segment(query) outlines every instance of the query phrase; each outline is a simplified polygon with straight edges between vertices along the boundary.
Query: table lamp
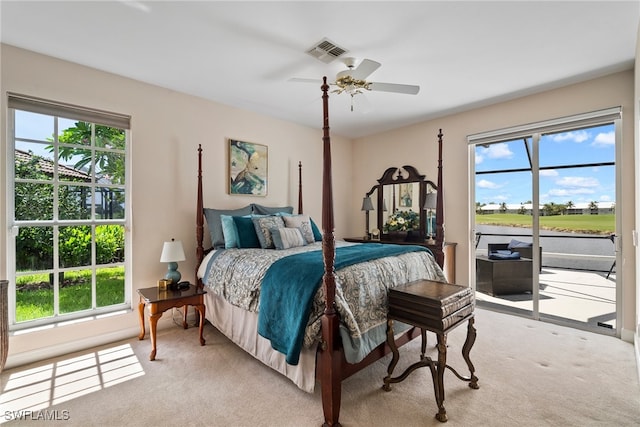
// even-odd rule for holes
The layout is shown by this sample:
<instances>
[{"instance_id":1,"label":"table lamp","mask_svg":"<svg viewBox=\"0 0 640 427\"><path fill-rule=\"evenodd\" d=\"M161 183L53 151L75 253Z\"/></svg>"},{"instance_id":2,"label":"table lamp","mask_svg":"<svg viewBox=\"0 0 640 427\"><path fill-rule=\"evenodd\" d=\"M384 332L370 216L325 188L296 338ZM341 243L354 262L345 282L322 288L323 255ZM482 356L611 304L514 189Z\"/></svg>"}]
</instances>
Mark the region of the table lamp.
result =
<instances>
[{"instance_id":1,"label":"table lamp","mask_svg":"<svg viewBox=\"0 0 640 427\"><path fill-rule=\"evenodd\" d=\"M364 198L363 197L363 201L361 210L365 212L366 230L364 238L365 240L369 240L370 239L369 228L369 211L374 210L371 198L368 196Z\"/></svg>"},{"instance_id":2,"label":"table lamp","mask_svg":"<svg viewBox=\"0 0 640 427\"><path fill-rule=\"evenodd\" d=\"M423 208L425 210L427 210L427 235L429 244L435 244L435 241L433 240L433 236L435 233L433 229L433 209L435 209L437 205L437 194L434 192L430 192L426 194L425 202Z\"/></svg>"},{"instance_id":3,"label":"table lamp","mask_svg":"<svg viewBox=\"0 0 640 427\"><path fill-rule=\"evenodd\" d=\"M160 262L164 262L168 263L168 270L165 276L165 279L170 280L172 285L176 285L181 279L181 273L177 270L178 266L177 262L182 261L186 259L181 241L176 241L173 239L168 242L164 242Z\"/></svg>"}]
</instances>

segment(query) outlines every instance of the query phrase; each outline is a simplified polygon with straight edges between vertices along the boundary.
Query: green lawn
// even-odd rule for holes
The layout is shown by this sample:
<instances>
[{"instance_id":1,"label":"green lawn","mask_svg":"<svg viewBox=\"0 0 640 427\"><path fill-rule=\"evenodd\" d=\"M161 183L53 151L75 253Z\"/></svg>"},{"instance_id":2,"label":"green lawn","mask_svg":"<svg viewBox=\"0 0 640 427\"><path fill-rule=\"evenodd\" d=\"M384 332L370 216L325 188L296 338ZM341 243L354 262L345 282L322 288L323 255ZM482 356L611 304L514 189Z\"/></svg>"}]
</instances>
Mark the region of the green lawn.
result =
<instances>
[{"instance_id":1,"label":"green lawn","mask_svg":"<svg viewBox=\"0 0 640 427\"><path fill-rule=\"evenodd\" d=\"M615 232L615 214L600 214L598 215L566 215L540 216L540 228L547 230L599 234L610 234ZM497 214L476 215L476 224L507 226L524 227L531 227L532 221L532 217L528 215L505 213L495 213Z\"/></svg>"},{"instance_id":2,"label":"green lawn","mask_svg":"<svg viewBox=\"0 0 640 427\"><path fill-rule=\"evenodd\" d=\"M53 316L53 289L48 285L49 281L48 274L20 276L16 282L16 321L20 322ZM64 273L64 283L60 290L60 313L69 313L82 310L91 309L91 272L87 270L68 272ZM96 300L98 308L124 302L124 267L112 267L98 270L96 274Z\"/></svg>"}]
</instances>

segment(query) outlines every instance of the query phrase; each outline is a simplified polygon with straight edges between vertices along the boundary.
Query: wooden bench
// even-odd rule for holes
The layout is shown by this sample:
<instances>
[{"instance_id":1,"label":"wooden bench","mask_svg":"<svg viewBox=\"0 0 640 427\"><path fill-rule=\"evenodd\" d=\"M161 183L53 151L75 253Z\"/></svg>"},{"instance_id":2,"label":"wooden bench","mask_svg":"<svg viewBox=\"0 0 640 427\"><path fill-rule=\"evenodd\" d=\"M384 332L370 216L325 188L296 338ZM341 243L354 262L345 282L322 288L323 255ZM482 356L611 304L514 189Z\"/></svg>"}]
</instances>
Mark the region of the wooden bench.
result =
<instances>
[{"instance_id":1,"label":"wooden bench","mask_svg":"<svg viewBox=\"0 0 640 427\"><path fill-rule=\"evenodd\" d=\"M435 395L438 408L436 419L442 422L447 422L447 415L444 406L444 372L447 367L460 379L468 382L471 389L478 389L478 379L475 375L475 369L469 357L469 353L476 339L476 330L474 326L474 316L475 298L473 292L470 288L448 283L425 280L419 280L389 290L389 303L387 335L387 341L393 353L392 359L387 370L388 374L384 379L383 390L388 391L392 390L390 384L400 382L407 378L411 372L421 367L428 366L431 370ZM420 360L410 366L400 376L392 377L392 373L399 359L399 353L395 344L393 326L394 320L420 328L422 341ZM468 321L467 336L461 351L471 374L465 378L446 363L447 346L446 339L448 332L466 321ZM434 332L437 337L438 360L436 361L425 355L427 342L426 331Z\"/></svg>"}]
</instances>

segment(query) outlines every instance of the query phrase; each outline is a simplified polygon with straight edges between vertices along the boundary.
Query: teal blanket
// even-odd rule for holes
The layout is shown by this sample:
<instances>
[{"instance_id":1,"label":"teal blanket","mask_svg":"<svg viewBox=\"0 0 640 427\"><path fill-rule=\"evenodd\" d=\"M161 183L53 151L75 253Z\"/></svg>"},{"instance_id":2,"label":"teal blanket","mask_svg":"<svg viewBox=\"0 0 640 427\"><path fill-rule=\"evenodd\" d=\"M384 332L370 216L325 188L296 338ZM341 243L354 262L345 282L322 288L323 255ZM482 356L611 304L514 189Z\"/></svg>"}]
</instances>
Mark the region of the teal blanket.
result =
<instances>
[{"instance_id":1,"label":"teal blanket","mask_svg":"<svg viewBox=\"0 0 640 427\"><path fill-rule=\"evenodd\" d=\"M271 341L272 348L286 355L287 364L297 365L304 337L306 325L310 315L314 296L321 284L324 271L322 251L311 251L281 258L272 264L266 272L261 286L258 322L258 334ZM414 245L403 245L368 243L336 248L335 271L360 262L417 251L430 251L426 247Z\"/></svg>"}]
</instances>

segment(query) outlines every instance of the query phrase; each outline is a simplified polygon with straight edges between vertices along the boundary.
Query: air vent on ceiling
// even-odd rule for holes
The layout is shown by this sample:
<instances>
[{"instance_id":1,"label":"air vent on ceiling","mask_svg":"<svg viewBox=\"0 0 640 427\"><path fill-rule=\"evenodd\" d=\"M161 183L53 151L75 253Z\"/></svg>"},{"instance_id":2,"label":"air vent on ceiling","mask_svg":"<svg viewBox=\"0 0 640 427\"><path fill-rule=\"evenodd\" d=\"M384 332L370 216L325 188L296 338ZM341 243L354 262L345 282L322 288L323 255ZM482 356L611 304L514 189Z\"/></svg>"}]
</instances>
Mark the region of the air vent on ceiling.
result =
<instances>
[{"instance_id":1,"label":"air vent on ceiling","mask_svg":"<svg viewBox=\"0 0 640 427\"><path fill-rule=\"evenodd\" d=\"M338 46L327 38L324 38L309 49L305 52L310 55L319 60L325 63L329 63L342 55L347 52L347 50Z\"/></svg>"}]
</instances>

